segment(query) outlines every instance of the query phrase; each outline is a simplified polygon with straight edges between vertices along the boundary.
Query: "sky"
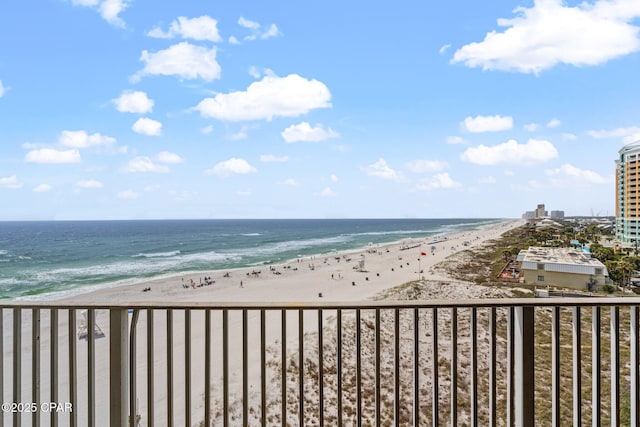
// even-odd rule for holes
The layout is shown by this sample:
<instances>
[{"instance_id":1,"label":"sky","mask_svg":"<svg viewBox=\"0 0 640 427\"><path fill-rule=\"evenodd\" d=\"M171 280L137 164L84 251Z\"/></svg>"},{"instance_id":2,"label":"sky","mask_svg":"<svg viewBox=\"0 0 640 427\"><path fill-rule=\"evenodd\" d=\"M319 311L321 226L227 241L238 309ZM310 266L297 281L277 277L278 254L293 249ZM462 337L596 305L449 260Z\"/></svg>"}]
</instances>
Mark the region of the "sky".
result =
<instances>
[{"instance_id":1,"label":"sky","mask_svg":"<svg viewBox=\"0 0 640 427\"><path fill-rule=\"evenodd\" d=\"M640 138L640 3L636 0L581 1L523 0L426 2L402 0L392 2L202 1L161 2L146 0L24 0L4 3L0 20L0 220L68 220L200 218L517 218L544 202L548 210L563 210L566 215L614 215L614 170L619 148Z\"/></svg>"}]
</instances>

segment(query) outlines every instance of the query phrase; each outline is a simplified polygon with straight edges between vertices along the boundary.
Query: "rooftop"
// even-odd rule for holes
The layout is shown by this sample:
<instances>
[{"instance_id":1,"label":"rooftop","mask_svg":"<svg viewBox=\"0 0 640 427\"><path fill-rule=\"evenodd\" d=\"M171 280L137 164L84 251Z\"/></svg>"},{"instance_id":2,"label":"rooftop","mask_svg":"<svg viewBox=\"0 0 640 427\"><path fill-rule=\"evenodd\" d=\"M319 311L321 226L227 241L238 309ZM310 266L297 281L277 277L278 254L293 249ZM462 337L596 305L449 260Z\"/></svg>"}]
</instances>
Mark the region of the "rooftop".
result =
<instances>
[{"instance_id":1,"label":"rooftop","mask_svg":"<svg viewBox=\"0 0 640 427\"><path fill-rule=\"evenodd\" d=\"M518 257L518 261L525 262L538 262L562 264L580 265L603 266L601 262L595 258L591 258L581 250L572 248L529 247L529 249L521 251Z\"/></svg>"}]
</instances>

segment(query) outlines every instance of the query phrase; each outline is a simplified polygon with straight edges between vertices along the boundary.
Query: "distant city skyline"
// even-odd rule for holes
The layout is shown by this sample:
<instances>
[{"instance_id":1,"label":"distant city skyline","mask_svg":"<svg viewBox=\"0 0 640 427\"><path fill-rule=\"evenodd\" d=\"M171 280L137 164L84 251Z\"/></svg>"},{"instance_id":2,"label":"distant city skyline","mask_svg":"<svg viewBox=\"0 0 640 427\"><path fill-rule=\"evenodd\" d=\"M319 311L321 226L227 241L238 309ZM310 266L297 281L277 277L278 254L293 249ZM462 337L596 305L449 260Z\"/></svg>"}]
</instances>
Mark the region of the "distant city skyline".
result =
<instances>
[{"instance_id":1,"label":"distant city skyline","mask_svg":"<svg viewBox=\"0 0 640 427\"><path fill-rule=\"evenodd\" d=\"M27 0L4 5L0 28L0 220L219 218L383 218L428 217L520 218L522 213L542 202L569 215L615 216L615 161L622 146L640 139L640 85L635 84L640 64L640 4L637 0L464 2L456 1L430 5L415 1L376 4L332 1L310 4L288 1L269 3L238 1L222 6L193 1L151 3L132 0Z\"/></svg>"}]
</instances>

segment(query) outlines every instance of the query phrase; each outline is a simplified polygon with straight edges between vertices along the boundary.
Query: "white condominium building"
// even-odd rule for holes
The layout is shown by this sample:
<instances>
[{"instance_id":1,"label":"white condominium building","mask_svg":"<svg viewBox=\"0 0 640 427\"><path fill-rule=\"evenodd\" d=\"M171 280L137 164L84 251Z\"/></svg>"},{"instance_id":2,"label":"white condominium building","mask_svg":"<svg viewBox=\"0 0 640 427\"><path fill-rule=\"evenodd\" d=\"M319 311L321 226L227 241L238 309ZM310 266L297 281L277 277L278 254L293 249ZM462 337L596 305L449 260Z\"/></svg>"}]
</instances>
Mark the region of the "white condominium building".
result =
<instances>
[{"instance_id":1,"label":"white condominium building","mask_svg":"<svg viewBox=\"0 0 640 427\"><path fill-rule=\"evenodd\" d=\"M615 210L616 222L615 226L616 232L616 239L625 243L635 243L640 237L640 141L636 141L625 146L619 151L619 157L616 161L616 201Z\"/></svg>"}]
</instances>

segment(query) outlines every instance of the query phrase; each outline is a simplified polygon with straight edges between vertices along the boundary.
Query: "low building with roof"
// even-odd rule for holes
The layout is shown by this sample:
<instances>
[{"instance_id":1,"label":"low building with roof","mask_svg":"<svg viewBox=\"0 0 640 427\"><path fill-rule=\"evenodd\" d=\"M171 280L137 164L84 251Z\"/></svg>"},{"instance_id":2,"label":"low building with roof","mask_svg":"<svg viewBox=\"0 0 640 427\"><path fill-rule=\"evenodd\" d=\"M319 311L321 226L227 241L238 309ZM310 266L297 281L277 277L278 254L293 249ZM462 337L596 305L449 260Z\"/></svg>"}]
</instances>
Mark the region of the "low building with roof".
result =
<instances>
[{"instance_id":1,"label":"low building with roof","mask_svg":"<svg viewBox=\"0 0 640 427\"><path fill-rule=\"evenodd\" d=\"M593 290L600 289L606 282L608 278L608 272L604 264L583 251L578 249L570 248L530 247L529 249L523 250L518 254L517 260L520 264L525 284L587 290Z\"/></svg>"}]
</instances>

